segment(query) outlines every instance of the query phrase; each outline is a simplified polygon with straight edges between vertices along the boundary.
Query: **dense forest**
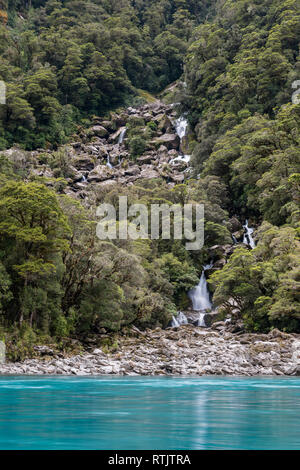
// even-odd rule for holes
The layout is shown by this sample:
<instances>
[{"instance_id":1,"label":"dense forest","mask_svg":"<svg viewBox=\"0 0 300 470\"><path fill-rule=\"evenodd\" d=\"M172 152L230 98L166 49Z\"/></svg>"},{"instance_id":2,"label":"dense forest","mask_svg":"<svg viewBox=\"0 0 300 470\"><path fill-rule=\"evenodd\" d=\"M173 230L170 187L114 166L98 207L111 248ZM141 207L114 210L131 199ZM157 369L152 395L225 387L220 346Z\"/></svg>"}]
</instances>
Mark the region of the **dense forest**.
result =
<instances>
[{"instance_id":1,"label":"dense forest","mask_svg":"<svg viewBox=\"0 0 300 470\"><path fill-rule=\"evenodd\" d=\"M63 1L16 1L2 2L3 11L8 8L7 27L1 27L0 51L1 63L0 77L8 84L6 111L0 117L0 148L20 141L27 149L63 143L76 128L74 124L95 114L101 114L121 104L132 103L140 88L156 93L181 76L183 70L183 62L192 32L196 24L205 16L209 2L185 1L157 0Z\"/></svg>"},{"instance_id":2,"label":"dense forest","mask_svg":"<svg viewBox=\"0 0 300 470\"><path fill-rule=\"evenodd\" d=\"M132 324L140 328L166 326L178 310L189 308L188 290L198 283L203 264L210 261L214 247L215 266L208 280L213 300L221 315L243 320L248 331L268 331L274 327L291 332L300 332L299 207L300 197L300 105L292 99L294 82L300 79L300 0L117 0L78 1L74 0L0 0L0 78L7 86L7 105L0 105L0 225L0 309L2 334L9 338L12 358L23 357L34 343L87 338L93 334L123 331ZM102 188L92 184L86 200L74 197L68 190L68 181L75 175L68 145L80 136L88 144L88 129L101 118L113 132L118 130L123 109L129 106L140 107L155 96L167 96L169 102L178 101L178 116L185 113L189 121L188 148L192 155L190 176L170 186L168 177L141 179L130 185ZM180 204L195 202L205 204L205 246L200 252L187 252L182 241L154 240L120 240L104 242L96 237L95 207L103 202L115 204L119 195L127 195L129 202ZM147 146L159 131L163 132L169 127L166 119L158 123L138 117L127 118L126 158L134 162L147 153ZM246 217L256 226L256 248L252 250L241 242L225 256L223 247L232 245L232 233L240 232ZM36 158L51 170L51 178L33 175L31 158ZM11 159L6 150L15 145L19 149L20 159ZM175 87L173 97L167 91Z\"/></svg>"}]
</instances>

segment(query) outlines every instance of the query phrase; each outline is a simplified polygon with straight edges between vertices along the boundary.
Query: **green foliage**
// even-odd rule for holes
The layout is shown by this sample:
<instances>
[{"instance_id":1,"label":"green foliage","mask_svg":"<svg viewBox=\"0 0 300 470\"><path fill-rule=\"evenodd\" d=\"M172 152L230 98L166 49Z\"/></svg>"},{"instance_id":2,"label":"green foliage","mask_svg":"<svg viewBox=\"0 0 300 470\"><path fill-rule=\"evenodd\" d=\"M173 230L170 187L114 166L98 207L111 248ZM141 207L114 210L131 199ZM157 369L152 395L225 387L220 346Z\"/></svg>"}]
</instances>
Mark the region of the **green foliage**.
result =
<instances>
[{"instance_id":1,"label":"green foliage","mask_svg":"<svg viewBox=\"0 0 300 470\"><path fill-rule=\"evenodd\" d=\"M0 137L3 131L3 147L19 142L27 149L65 143L67 138L74 130L74 123L91 115L105 112L137 96L140 89L152 92L159 91L182 74L184 57L194 24L201 21L211 2L201 2L201 6L186 0L175 3L171 0L150 0L146 2L122 0L121 5L115 1L96 0L87 2L63 1L19 1L9 1L9 28L3 25L0 17L0 35L1 39L0 54L1 67L0 76L8 85L7 106L0 111ZM3 8L6 19L7 4Z\"/></svg>"},{"instance_id":2,"label":"green foliage","mask_svg":"<svg viewBox=\"0 0 300 470\"><path fill-rule=\"evenodd\" d=\"M144 139L140 136L135 136L130 139L128 144L131 157L134 159L142 155L145 150L145 143Z\"/></svg>"},{"instance_id":3,"label":"green foliage","mask_svg":"<svg viewBox=\"0 0 300 470\"><path fill-rule=\"evenodd\" d=\"M292 83L299 78L299 31L300 21L298 0L237 0L215 1L178 0L64 1L15 0L2 5L0 32L0 79L7 83L7 105L0 105L0 150L18 143L25 149L52 148L52 153L39 153L39 163L50 166L56 181L33 182L23 158L16 162L0 155L0 326L7 331L15 330L9 348L12 359L21 359L33 352L33 344L51 337L60 342L71 336L78 338L103 331L117 332L134 324L142 328L166 325L179 308L187 306L187 291L197 284L201 267L211 256L211 247L219 245L218 252L231 243L228 217L234 215L241 219L250 214L257 223L258 246L254 251L238 246L223 268L214 273L210 279L215 305L235 318L243 318L250 331L268 331L273 327L299 332L299 244L300 106L291 103ZM195 173L173 188L161 179L141 180L132 186L93 191L91 200L81 203L62 194L74 174L67 142L71 135L91 125L91 117L106 114L125 103L133 105L154 100L152 95L183 75L182 85L169 85L169 96L174 86L182 103L180 109L188 112ZM148 207L154 203L178 204L201 203L205 205L205 245L199 252L187 253L183 240L138 240L100 241L96 235L95 205L105 202L117 206L119 195L127 195L129 204L144 203ZM142 155L161 126L132 115L128 119L126 144L133 160ZM53 183L56 193L44 185Z\"/></svg>"},{"instance_id":4,"label":"green foliage","mask_svg":"<svg viewBox=\"0 0 300 470\"><path fill-rule=\"evenodd\" d=\"M68 250L69 245L68 238L70 231L67 220L59 206L56 195L42 184L17 182L8 182L0 188L0 248L3 264L14 284L13 288L14 296L10 303L11 318L7 317L6 321L19 319L21 325L25 319L32 325L34 321L44 332L49 330L49 311L54 315L58 311L57 300L60 289L57 283L61 275L61 253Z\"/></svg>"},{"instance_id":5,"label":"green foliage","mask_svg":"<svg viewBox=\"0 0 300 470\"><path fill-rule=\"evenodd\" d=\"M165 253L162 257L158 259L158 265L166 277L173 287L174 291L174 296L176 303L178 303L182 295L196 285L197 285L199 278L195 268L186 261L183 262L171 253Z\"/></svg>"},{"instance_id":6,"label":"green foliage","mask_svg":"<svg viewBox=\"0 0 300 470\"><path fill-rule=\"evenodd\" d=\"M300 256L300 245L296 235L296 231L287 227L279 228L264 222L259 231L260 240L256 249L250 251L244 248L238 248L231 257L230 260L222 270L214 273L209 281L215 290L213 302L234 316L243 317L250 329L267 331L271 328L275 327L290 331L300 331L300 317L299 298L300 276L299 266Z\"/></svg>"}]
</instances>

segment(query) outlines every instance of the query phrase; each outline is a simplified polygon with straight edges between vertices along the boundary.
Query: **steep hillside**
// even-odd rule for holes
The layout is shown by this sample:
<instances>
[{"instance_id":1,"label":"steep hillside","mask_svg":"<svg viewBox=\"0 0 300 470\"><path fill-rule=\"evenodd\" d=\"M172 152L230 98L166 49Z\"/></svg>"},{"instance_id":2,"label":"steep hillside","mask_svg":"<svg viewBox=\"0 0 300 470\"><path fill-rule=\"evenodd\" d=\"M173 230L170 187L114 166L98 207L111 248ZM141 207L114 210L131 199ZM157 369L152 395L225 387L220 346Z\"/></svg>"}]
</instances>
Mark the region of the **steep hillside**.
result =
<instances>
[{"instance_id":1,"label":"steep hillside","mask_svg":"<svg viewBox=\"0 0 300 470\"><path fill-rule=\"evenodd\" d=\"M76 130L75 124L96 114L101 114L125 103L136 104L140 102L135 89L145 89L156 93L182 75L184 58L194 26L204 19L210 2L200 2L161 0L137 1L132 0L64 1L49 0L45 1L22 1L2 2L3 23L0 27L0 57L1 63L0 78L7 83L7 110L0 113L0 149L18 142L28 149L39 147L50 147L66 141L69 135Z\"/></svg>"},{"instance_id":2,"label":"steep hillside","mask_svg":"<svg viewBox=\"0 0 300 470\"><path fill-rule=\"evenodd\" d=\"M118 348L113 336L120 333L126 336L133 325L141 330L188 322L205 327L216 319L225 320L220 329L233 332L249 331L269 333L274 327L289 332L300 332L300 248L299 241L300 107L297 84L300 79L299 50L300 20L299 0L220 0L203 2L184 0L9 1L0 1L0 79L7 84L7 104L0 106L0 297L1 330L8 340L11 358L20 359L32 353L35 344L53 342L63 348L80 340L86 344L99 337L107 347ZM178 205L201 203L205 205L204 246L200 251L185 250L185 240L145 239L131 240L100 240L96 235L96 208L100 203L113 204L118 215L118 196L127 196L130 204L142 203L148 208L155 204Z\"/></svg>"}]
</instances>

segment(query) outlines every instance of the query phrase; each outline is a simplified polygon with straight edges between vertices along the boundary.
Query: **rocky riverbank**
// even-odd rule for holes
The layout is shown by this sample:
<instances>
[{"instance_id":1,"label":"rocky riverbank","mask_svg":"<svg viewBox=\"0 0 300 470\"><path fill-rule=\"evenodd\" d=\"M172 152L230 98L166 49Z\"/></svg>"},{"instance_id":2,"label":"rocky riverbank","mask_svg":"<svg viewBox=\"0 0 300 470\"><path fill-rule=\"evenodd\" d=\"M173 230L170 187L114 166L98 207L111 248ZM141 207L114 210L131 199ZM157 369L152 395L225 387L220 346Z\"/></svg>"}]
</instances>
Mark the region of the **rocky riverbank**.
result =
<instances>
[{"instance_id":1,"label":"rocky riverbank","mask_svg":"<svg viewBox=\"0 0 300 470\"><path fill-rule=\"evenodd\" d=\"M101 349L96 349L67 359L49 355L42 359L29 359L21 363L8 363L0 365L0 375L30 375L57 374L82 376L89 375L126 375L130 376L141 375L230 375L237 376L280 375L300 375L300 335L283 333L275 329L268 334L231 333L223 322L218 322L208 329L199 328L188 325L166 330L159 329L142 332L135 328L132 331L131 336L120 338L117 352L107 354Z\"/></svg>"}]
</instances>

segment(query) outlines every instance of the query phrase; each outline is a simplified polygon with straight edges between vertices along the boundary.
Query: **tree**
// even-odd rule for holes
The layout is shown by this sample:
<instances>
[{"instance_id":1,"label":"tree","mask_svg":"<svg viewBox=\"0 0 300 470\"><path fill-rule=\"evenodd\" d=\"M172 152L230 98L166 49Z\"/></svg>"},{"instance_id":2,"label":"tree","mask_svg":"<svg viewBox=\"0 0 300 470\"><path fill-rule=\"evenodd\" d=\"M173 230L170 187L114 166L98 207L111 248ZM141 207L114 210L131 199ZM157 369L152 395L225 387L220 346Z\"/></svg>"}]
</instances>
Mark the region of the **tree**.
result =
<instances>
[{"instance_id":1,"label":"tree","mask_svg":"<svg viewBox=\"0 0 300 470\"><path fill-rule=\"evenodd\" d=\"M17 293L16 302L20 301L19 320L21 324L24 319L24 310L28 307L21 301L29 287L37 287L41 281L54 275L57 271L58 262L56 258L62 252L68 250L69 245L68 238L70 231L66 218L60 209L56 195L42 184L17 182L9 182L0 188L0 244L7 254L5 262L6 268L13 276Z\"/></svg>"}]
</instances>

